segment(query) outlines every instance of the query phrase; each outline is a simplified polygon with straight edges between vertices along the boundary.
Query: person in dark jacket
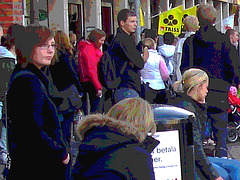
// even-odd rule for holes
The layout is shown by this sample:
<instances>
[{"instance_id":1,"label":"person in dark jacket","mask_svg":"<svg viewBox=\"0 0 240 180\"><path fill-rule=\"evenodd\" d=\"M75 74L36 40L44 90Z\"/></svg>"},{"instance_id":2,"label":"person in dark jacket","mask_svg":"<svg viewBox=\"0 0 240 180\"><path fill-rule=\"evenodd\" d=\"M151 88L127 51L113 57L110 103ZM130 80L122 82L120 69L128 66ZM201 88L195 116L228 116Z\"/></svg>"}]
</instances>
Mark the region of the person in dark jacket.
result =
<instances>
[{"instance_id":1,"label":"person in dark jacket","mask_svg":"<svg viewBox=\"0 0 240 180\"><path fill-rule=\"evenodd\" d=\"M184 71L190 67L197 67L202 69L206 71L209 75L211 83L209 87L209 91L207 99L208 103L208 114L212 121L214 137L218 148L222 148L226 149L227 125L228 121L227 108L228 110L227 92L231 84L234 82L238 84L239 71L238 66L233 63L237 60L232 59L232 55L230 50L231 46L229 40L227 40L225 35L217 31L213 24L215 22L217 15L215 8L207 4L208 5L200 5L197 10L197 15L200 25L200 29L193 35L187 38L183 46L182 63L181 67L181 71ZM227 157L226 151L219 150L216 154L220 157Z\"/></svg>"},{"instance_id":2,"label":"person in dark jacket","mask_svg":"<svg viewBox=\"0 0 240 180\"><path fill-rule=\"evenodd\" d=\"M9 118L8 125L9 149L11 160L11 166L8 179L46 179L49 177L60 180L61 179L68 179L69 173L66 169L70 159L69 148L63 138L56 102L49 94L49 81L41 69L50 65L55 53L55 43L53 33L51 30L43 26L29 26L25 28L23 44L22 46L17 47L17 56L18 63L11 77L9 89L7 95L7 113Z\"/></svg>"},{"instance_id":3,"label":"person in dark jacket","mask_svg":"<svg viewBox=\"0 0 240 180\"><path fill-rule=\"evenodd\" d=\"M115 36L112 41L112 45L113 49L117 75L120 75L121 81L115 92L114 97L116 103L123 99L129 97L139 97L141 90L140 74L139 72L144 66L144 61L146 61L148 57L148 50L146 46L143 51L143 58L140 54L136 47L135 42L132 35L135 31L137 26L137 17L135 13L130 10L126 9L122 9L118 14L117 18L119 27Z\"/></svg>"},{"instance_id":4,"label":"person in dark jacket","mask_svg":"<svg viewBox=\"0 0 240 180\"><path fill-rule=\"evenodd\" d=\"M174 105L185 109L190 111L194 113L195 115L194 121L192 122L193 132L193 136L195 159L195 166L196 170L195 175L196 175L195 179L204 179L211 180L234 179L238 179L240 176L240 163L236 160L214 157L207 157L204 151L203 146L204 135L206 130L208 118L207 115L207 109L206 98L208 91L209 78L206 72L200 69L192 68L186 71L185 71L182 77L182 81L178 81L174 84L175 88L179 95L172 103Z\"/></svg>"},{"instance_id":5,"label":"person in dark jacket","mask_svg":"<svg viewBox=\"0 0 240 180\"><path fill-rule=\"evenodd\" d=\"M63 116L63 120L61 124L62 124L63 134L69 144L71 139L71 125L74 120L74 116L76 112L80 110L81 106L81 96L83 95L83 91L80 82L77 70L76 64L73 58L73 48L70 42L68 35L67 36L63 31L59 30L55 32L55 43L58 44L57 51L57 58L49 68L51 73L50 79L52 77L53 82L57 89L60 93L59 95L65 98L66 104L65 102L65 107L59 109L59 110ZM69 99L69 94L74 94L75 98L74 96L70 101Z\"/></svg>"},{"instance_id":6,"label":"person in dark jacket","mask_svg":"<svg viewBox=\"0 0 240 180\"><path fill-rule=\"evenodd\" d=\"M151 155L152 150L158 145L158 141L147 134L149 133L154 134L156 130L156 125L154 121L152 108L148 102L138 97L134 98L126 98L113 106L106 115L97 114L86 117L78 126L77 130L82 142L79 147L79 152L73 172L74 179L102 179L121 180L126 179L151 180L155 180Z\"/></svg>"}]
</instances>

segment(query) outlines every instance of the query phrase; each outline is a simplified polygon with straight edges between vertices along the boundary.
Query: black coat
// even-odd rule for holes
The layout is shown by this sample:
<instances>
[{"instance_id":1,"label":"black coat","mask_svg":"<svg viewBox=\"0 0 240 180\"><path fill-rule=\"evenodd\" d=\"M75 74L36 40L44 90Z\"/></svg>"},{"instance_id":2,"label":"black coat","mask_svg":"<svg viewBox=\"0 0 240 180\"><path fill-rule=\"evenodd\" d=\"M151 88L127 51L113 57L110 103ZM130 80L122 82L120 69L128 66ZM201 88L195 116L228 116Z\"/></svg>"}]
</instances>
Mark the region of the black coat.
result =
<instances>
[{"instance_id":1,"label":"black coat","mask_svg":"<svg viewBox=\"0 0 240 180\"><path fill-rule=\"evenodd\" d=\"M136 47L135 42L132 36L127 34L120 28L119 28L117 32L116 36L112 41L112 46L114 54L114 58L116 66L117 74L119 74L125 62L127 61L128 63L124 72L121 76L122 81L121 82L118 88L124 87L125 88L129 88L135 90L140 93L141 91L140 75L139 70L141 70L144 66L144 61Z\"/></svg>"},{"instance_id":2,"label":"black coat","mask_svg":"<svg viewBox=\"0 0 240 180\"><path fill-rule=\"evenodd\" d=\"M228 38L222 33L217 31L216 28L210 25L202 26L197 33L187 38L183 46L182 62L181 67L182 72L183 72L190 67L190 60L193 56L193 67L197 67L202 69L207 72L210 78L210 82L209 89L214 90L226 92L230 86L233 82L237 84L239 75L238 60L234 58L234 54L231 50L231 44ZM191 57L191 51L193 51L193 55Z\"/></svg>"},{"instance_id":3,"label":"black coat","mask_svg":"<svg viewBox=\"0 0 240 180\"><path fill-rule=\"evenodd\" d=\"M181 95L183 96L179 96L171 102L170 103L175 106L185 109L194 113L195 113L195 117L193 123L192 122L193 128L193 138L194 142L195 162L196 172L201 179L206 179L211 180L216 178L220 176L211 164L209 160L208 160L203 148L203 133L205 130L205 128L207 120L207 105L205 104L201 104L197 102L188 96L186 95Z\"/></svg>"},{"instance_id":4,"label":"black coat","mask_svg":"<svg viewBox=\"0 0 240 180\"><path fill-rule=\"evenodd\" d=\"M13 75L19 71L26 70L32 74L23 74L12 80L7 97L7 106L9 121L8 125L9 129L8 133L10 154L12 161L9 177L9 179L34 179L45 179L49 177L56 179L65 179L66 166L62 164L62 160L67 157L68 149L67 145L63 139L62 131L59 120L59 115L55 104L50 96L48 91L49 83L44 74L37 68L31 64L24 69L19 66L14 70Z\"/></svg>"},{"instance_id":5,"label":"black coat","mask_svg":"<svg viewBox=\"0 0 240 180\"><path fill-rule=\"evenodd\" d=\"M73 175L74 179L101 179L105 180L109 179L114 180L132 179L141 180L154 180L155 178L153 170L151 154L150 154L155 147L159 143L151 137L148 137L145 143L138 143L137 139L133 136L129 136L112 127L103 126L105 127L96 127L91 129L85 133L85 139L79 147L79 152L75 166L73 171Z\"/></svg>"}]
</instances>

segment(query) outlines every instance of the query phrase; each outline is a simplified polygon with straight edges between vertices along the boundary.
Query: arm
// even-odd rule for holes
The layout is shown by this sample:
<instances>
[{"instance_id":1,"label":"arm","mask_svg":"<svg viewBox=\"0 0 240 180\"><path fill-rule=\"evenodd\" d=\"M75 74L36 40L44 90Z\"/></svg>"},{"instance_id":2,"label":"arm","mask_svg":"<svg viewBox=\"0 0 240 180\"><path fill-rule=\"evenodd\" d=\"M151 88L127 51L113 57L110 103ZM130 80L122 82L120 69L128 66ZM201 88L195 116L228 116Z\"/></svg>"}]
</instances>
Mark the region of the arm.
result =
<instances>
[{"instance_id":1,"label":"arm","mask_svg":"<svg viewBox=\"0 0 240 180\"><path fill-rule=\"evenodd\" d=\"M145 55L144 54L144 58L143 60L143 58L137 49L134 43L134 40L132 39L126 39L124 36L124 39L120 40L120 44L121 48L129 61L130 61L131 64L133 64L133 67L139 70L143 68L144 67L144 59L146 58L148 58L147 54L143 52Z\"/></svg>"},{"instance_id":2,"label":"arm","mask_svg":"<svg viewBox=\"0 0 240 180\"><path fill-rule=\"evenodd\" d=\"M161 75L161 76L165 82L169 77L169 73L165 62L163 58L160 56L159 68Z\"/></svg>"}]
</instances>

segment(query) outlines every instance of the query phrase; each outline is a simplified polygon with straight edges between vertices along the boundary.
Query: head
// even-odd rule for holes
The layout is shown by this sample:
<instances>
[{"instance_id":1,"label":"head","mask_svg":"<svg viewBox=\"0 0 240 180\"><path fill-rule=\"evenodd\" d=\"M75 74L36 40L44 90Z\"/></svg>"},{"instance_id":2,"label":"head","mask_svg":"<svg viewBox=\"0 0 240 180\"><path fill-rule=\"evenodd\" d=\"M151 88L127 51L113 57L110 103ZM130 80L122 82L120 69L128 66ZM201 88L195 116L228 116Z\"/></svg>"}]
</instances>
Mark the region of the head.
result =
<instances>
[{"instance_id":1,"label":"head","mask_svg":"<svg viewBox=\"0 0 240 180\"><path fill-rule=\"evenodd\" d=\"M156 43L158 40L157 30L155 29L147 29L145 32L145 38L152 38Z\"/></svg>"},{"instance_id":2,"label":"head","mask_svg":"<svg viewBox=\"0 0 240 180\"><path fill-rule=\"evenodd\" d=\"M217 17L217 13L216 9L212 6L208 4L204 5L199 5L197 9L197 15L199 22L201 26L204 25L212 24L215 23Z\"/></svg>"},{"instance_id":3,"label":"head","mask_svg":"<svg viewBox=\"0 0 240 180\"><path fill-rule=\"evenodd\" d=\"M237 88L234 86L230 86L229 91L233 96L237 96Z\"/></svg>"},{"instance_id":4,"label":"head","mask_svg":"<svg viewBox=\"0 0 240 180\"><path fill-rule=\"evenodd\" d=\"M137 18L136 14L132 11L128 9L123 9L118 13L117 18L119 27L126 33L129 35L135 32L137 27Z\"/></svg>"},{"instance_id":5,"label":"head","mask_svg":"<svg viewBox=\"0 0 240 180\"><path fill-rule=\"evenodd\" d=\"M97 47L99 48L103 45L106 38L106 34L103 30L99 29L93 29L95 30L91 31L88 37L89 40L93 42L96 46Z\"/></svg>"},{"instance_id":6,"label":"head","mask_svg":"<svg viewBox=\"0 0 240 180\"><path fill-rule=\"evenodd\" d=\"M15 46L20 46L23 39L22 35L23 35L25 28L24 26L17 24L14 24L10 25L7 31L6 35L6 39L4 45L8 50L9 50Z\"/></svg>"},{"instance_id":7,"label":"head","mask_svg":"<svg viewBox=\"0 0 240 180\"><path fill-rule=\"evenodd\" d=\"M102 127L106 125L117 128L125 134L128 135L134 135L139 142L143 142L146 138L149 132L153 135L156 131L156 125L154 119L153 111L150 104L146 101L140 98L127 98L112 106L106 115L93 115L87 116L78 124L77 131L79 134L81 139L84 139L84 133L94 127Z\"/></svg>"},{"instance_id":8,"label":"head","mask_svg":"<svg viewBox=\"0 0 240 180\"><path fill-rule=\"evenodd\" d=\"M183 92L194 99L195 100L200 103L205 103L206 97L208 92L209 78L206 72L200 69L194 68L190 68L192 69L187 70L183 73L182 80L181 82L177 82L173 85L176 87L177 86L182 86L183 88Z\"/></svg>"},{"instance_id":9,"label":"head","mask_svg":"<svg viewBox=\"0 0 240 180\"><path fill-rule=\"evenodd\" d=\"M71 43L74 48L77 44L77 38L76 34L72 33L70 34L69 35L70 43Z\"/></svg>"},{"instance_id":10,"label":"head","mask_svg":"<svg viewBox=\"0 0 240 180\"><path fill-rule=\"evenodd\" d=\"M56 30L58 31L55 31L55 37L54 35L55 42L57 45L57 51L68 52L71 56L73 53L73 47L70 42L69 36L67 34L60 30Z\"/></svg>"},{"instance_id":11,"label":"head","mask_svg":"<svg viewBox=\"0 0 240 180\"><path fill-rule=\"evenodd\" d=\"M1 39L3 35L3 28L0 24L0 42L1 40Z\"/></svg>"},{"instance_id":12,"label":"head","mask_svg":"<svg viewBox=\"0 0 240 180\"><path fill-rule=\"evenodd\" d=\"M229 38L231 43L234 44L238 43L239 39L239 35L237 31L233 29L229 29L226 31L226 35L227 34Z\"/></svg>"},{"instance_id":13,"label":"head","mask_svg":"<svg viewBox=\"0 0 240 180\"><path fill-rule=\"evenodd\" d=\"M184 20L184 26L186 31L191 32L196 32L199 28L199 22L197 17L192 15L187 16Z\"/></svg>"},{"instance_id":14,"label":"head","mask_svg":"<svg viewBox=\"0 0 240 180\"><path fill-rule=\"evenodd\" d=\"M165 32L167 33L164 33L163 37L163 41L165 44L172 45L174 42L174 37L173 33L169 32Z\"/></svg>"},{"instance_id":15,"label":"head","mask_svg":"<svg viewBox=\"0 0 240 180\"><path fill-rule=\"evenodd\" d=\"M151 38L145 38L144 43L144 45L148 47L150 49L156 49L156 45L155 41Z\"/></svg>"},{"instance_id":16,"label":"head","mask_svg":"<svg viewBox=\"0 0 240 180\"><path fill-rule=\"evenodd\" d=\"M55 54L56 47L54 37L54 33L48 28L44 26L30 26L26 27L23 35L23 39L22 46L17 47L17 49L18 63L24 68L29 64L33 64L39 69L43 67L51 64Z\"/></svg>"},{"instance_id":17,"label":"head","mask_svg":"<svg viewBox=\"0 0 240 180\"><path fill-rule=\"evenodd\" d=\"M116 119L116 120L125 122L135 128L136 128L136 132L134 132L134 134L140 142L144 141L148 133L154 134L156 130L156 125L154 121L154 117L151 105L146 101L140 98L126 98L116 104L111 108L110 109L106 115L107 116Z\"/></svg>"}]
</instances>

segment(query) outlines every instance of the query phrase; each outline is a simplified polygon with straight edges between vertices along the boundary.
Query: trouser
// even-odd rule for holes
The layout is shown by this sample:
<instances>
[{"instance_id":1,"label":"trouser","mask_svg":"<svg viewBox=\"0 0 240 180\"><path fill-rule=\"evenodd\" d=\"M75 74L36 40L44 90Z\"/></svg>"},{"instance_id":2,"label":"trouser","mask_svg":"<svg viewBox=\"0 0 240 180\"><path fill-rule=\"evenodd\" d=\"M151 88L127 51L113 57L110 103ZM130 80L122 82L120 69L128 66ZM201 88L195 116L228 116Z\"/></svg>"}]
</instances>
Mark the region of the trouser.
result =
<instances>
[{"instance_id":1,"label":"trouser","mask_svg":"<svg viewBox=\"0 0 240 180\"><path fill-rule=\"evenodd\" d=\"M82 99L83 105L83 110L85 115L89 114L88 110L89 104L90 106L90 113L97 113L97 112L101 113L100 98L96 96L97 93L95 88L93 84L90 82L84 82L86 83L81 83L83 90L83 95ZM89 95L89 99L88 101L87 94Z\"/></svg>"},{"instance_id":2,"label":"trouser","mask_svg":"<svg viewBox=\"0 0 240 180\"><path fill-rule=\"evenodd\" d=\"M166 95L167 97L166 91L164 90L155 90L150 87L149 88L149 83L147 83L145 84L144 82L145 101L146 100L151 104L166 104L167 102Z\"/></svg>"},{"instance_id":3,"label":"trouser","mask_svg":"<svg viewBox=\"0 0 240 180\"><path fill-rule=\"evenodd\" d=\"M128 98L139 97L139 96L138 92L132 89L128 88L121 88L117 89L114 93L114 100L115 102L113 103L116 103L126 98Z\"/></svg>"},{"instance_id":4,"label":"trouser","mask_svg":"<svg viewBox=\"0 0 240 180\"><path fill-rule=\"evenodd\" d=\"M216 143L216 147L217 149L222 148L227 149L226 143L227 137L227 131L228 117L227 108L228 110L227 92L222 92L211 90L209 90L208 97L207 96L208 110L208 116L210 119L212 124L212 128L214 136L214 139ZM221 157L227 157L227 152L224 150L217 150L216 152L216 156Z\"/></svg>"}]
</instances>

